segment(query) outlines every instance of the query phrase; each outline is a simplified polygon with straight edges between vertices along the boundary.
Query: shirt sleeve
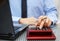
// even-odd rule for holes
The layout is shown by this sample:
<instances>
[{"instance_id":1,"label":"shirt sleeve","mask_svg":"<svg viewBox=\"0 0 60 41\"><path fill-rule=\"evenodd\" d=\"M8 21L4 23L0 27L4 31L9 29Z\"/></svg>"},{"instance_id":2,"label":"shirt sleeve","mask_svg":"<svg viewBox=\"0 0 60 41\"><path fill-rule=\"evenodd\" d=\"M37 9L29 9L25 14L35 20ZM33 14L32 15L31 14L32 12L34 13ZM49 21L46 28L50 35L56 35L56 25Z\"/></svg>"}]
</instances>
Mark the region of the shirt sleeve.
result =
<instances>
[{"instance_id":1,"label":"shirt sleeve","mask_svg":"<svg viewBox=\"0 0 60 41\"><path fill-rule=\"evenodd\" d=\"M53 0L46 0L44 1L45 5L44 3L44 9L46 16L50 18L50 19L53 23L54 25L57 21L57 9L55 7Z\"/></svg>"}]
</instances>

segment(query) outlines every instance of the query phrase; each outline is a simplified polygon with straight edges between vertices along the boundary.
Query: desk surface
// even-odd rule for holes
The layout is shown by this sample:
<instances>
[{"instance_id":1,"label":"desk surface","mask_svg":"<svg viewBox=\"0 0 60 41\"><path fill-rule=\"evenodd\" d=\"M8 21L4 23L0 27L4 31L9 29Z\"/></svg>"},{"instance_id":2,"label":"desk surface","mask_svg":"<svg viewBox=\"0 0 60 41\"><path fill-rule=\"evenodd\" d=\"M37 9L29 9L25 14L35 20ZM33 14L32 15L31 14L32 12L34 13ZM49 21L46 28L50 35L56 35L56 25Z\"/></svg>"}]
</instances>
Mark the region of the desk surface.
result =
<instances>
[{"instance_id":1,"label":"desk surface","mask_svg":"<svg viewBox=\"0 0 60 41\"><path fill-rule=\"evenodd\" d=\"M54 33L56 36L56 40L54 41L60 41L60 26L58 25L53 28L52 29ZM26 38L26 34L27 32L26 31L15 40L13 41L27 41ZM1 41L12 41L10 40L0 40Z\"/></svg>"}]
</instances>

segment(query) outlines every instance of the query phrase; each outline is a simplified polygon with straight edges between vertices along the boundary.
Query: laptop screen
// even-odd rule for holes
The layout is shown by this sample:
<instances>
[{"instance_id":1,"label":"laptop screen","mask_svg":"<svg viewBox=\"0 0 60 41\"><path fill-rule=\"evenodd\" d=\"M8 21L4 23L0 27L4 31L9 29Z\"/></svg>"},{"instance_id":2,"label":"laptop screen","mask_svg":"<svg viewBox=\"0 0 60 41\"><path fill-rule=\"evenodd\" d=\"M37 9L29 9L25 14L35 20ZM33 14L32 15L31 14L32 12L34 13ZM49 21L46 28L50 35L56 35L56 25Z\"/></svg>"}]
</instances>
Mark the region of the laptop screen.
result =
<instances>
[{"instance_id":1,"label":"laptop screen","mask_svg":"<svg viewBox=\"0 0 60 41\"><path fill-rule=\"evenodd\" d=\"M13 29L12 26L13 28L12 22L10 9L9 2L8 0L2 0L2 2L0 4L0 34L4 34L13 33Z\"/></svg>"}]
</instances>

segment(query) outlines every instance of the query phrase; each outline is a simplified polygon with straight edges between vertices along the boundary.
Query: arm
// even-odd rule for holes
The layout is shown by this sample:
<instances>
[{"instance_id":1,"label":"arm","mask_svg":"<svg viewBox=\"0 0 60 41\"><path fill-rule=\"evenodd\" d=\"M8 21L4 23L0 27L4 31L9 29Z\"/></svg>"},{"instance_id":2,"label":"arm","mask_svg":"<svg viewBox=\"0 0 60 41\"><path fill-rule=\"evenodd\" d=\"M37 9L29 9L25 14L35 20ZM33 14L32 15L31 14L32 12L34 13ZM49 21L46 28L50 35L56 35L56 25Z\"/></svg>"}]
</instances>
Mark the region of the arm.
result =
<instances>
[{"instance_id":1,"label":"arm","mask_svg":"<svg viewBox=\"0 0 60 41\"><path fill-rule=\"evenodd\" d=\"M53 0L45 0L44 3L44 9L46 16L50 18L50 19L53 23L54 25L57 21L57 11L54 4Z\"/></svg>"}]
</instances>

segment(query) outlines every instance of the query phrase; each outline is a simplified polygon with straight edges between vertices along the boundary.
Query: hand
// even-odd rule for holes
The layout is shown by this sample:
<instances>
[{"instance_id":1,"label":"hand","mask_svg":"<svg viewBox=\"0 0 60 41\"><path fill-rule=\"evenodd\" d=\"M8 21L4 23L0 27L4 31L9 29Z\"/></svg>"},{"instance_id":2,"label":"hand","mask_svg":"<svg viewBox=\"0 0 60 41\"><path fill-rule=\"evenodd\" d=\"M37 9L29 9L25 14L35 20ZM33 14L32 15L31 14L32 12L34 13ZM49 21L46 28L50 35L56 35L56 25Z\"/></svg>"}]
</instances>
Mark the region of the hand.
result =
<instances>
[{"instance_id":1,"label":"hand","mask_svg":"<svg viewBox=\"0 0 60 41\"><path fill-rule=\"evenodd\" d=\"M50 27L52 22L48 17L47 18L44 25L46 27Z\"/></svg>"},{"instance_id":2,"label":"hand","mask_svg":"<svg viewBox=\"0 0 60 41\"><path fill-rule=\"evenodd\" d=\"M48 27L51 25L52 21L46 16L40 16L37 23L36 22L36 26L40 26L42 29L43 26Z\"/></svg>"},{"instance_id":3,"label":"hand","mask_svg":"<svg viewBox=\"0 0 60 41\"><path fill-rule=\"evenodd\" d=\"M34 17L29 17L31 18L23 18L19 19L19 23L22 24L35 24L36 20Z\"/></svg>"}]
</instances>

